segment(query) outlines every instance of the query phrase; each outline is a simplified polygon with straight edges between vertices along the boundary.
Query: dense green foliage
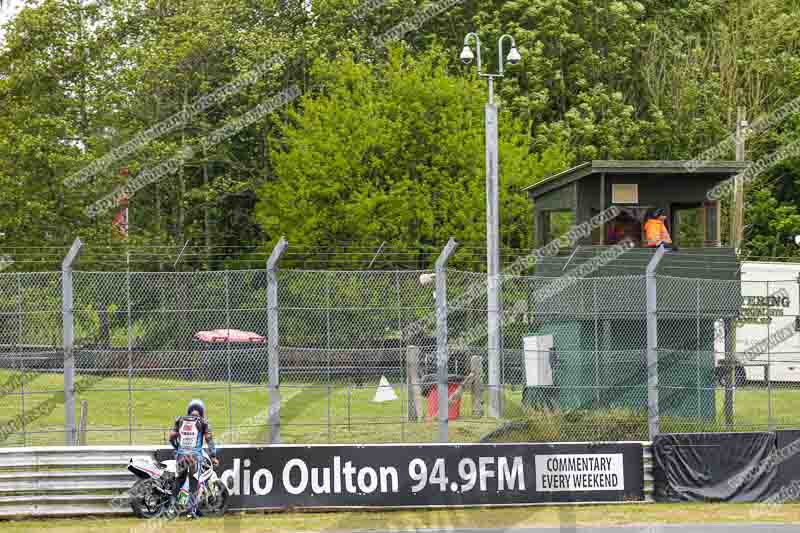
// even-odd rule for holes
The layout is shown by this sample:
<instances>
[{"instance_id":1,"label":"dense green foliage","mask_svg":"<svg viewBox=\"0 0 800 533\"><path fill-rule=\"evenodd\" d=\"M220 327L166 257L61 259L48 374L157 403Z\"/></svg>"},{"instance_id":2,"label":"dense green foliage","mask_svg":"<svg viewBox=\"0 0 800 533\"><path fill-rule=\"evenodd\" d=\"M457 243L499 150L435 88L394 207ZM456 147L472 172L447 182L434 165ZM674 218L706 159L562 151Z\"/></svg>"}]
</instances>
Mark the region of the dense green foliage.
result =
<instances>
[{"instance_id":1,"label":"dense green foliage","mask_svg":"<svg viewBox=\"0 0 800 533\"><path fill-rule=\"evenodd\" d=\"M434 249L451 237L480 245L485 227L483 112L486 83L457 60L465 32L477 31L484 40L484 62L492 72L497 68L496 39L502 33L514 34L524 59L496 84L501 113L501 201L503 246L528 249L532 233L531 206L520 188L573 163L598 158L689 159L719 142L734 129L736 106L744 106L751 120L769 113L800 95L800 2L796 0L560 0L464 1L405 34L402 42L376 48L373 40L429 3L389 0L356 20L351 15L362 3L358 0L316 0L310 15L298 0L98 0L45 0L28 5L7 27L0 54L0 248L65 245L77 235L93 244L111 243L111 211L91 219L85 209L122 184L190 145L196 152L177 171L134 192L130 202L130 244L178 244L187 240L204 247L269 246L282 234L298 245L326 248L343 241L355 246L386 241L405 248ZM746 251L758 255L800 255L785 237L800 231L800 158L791 158L770 169L749 187L746 206ZM237 92L118 161L78 187L64 183L76 172L207 94L277 56L286 60ZM299 99L259 119L218 144L202 148L201 139L293 84L304 92ZM800 137L800 113L796 113L749 140L747 158L755 161ZM218 268L219 262L207 261L196 266Z\"/></svg>"}]
</instances>

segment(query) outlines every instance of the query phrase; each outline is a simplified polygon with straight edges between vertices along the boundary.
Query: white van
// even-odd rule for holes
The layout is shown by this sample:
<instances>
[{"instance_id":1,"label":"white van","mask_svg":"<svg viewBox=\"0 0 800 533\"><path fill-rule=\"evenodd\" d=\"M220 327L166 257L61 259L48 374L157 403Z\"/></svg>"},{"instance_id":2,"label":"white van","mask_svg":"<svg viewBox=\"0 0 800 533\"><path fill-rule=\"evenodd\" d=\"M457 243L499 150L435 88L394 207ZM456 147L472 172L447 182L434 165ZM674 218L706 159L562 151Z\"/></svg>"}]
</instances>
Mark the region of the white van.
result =
<instances>
[{"instance_id":1,"label":"white van","mask_svg":"<svg viewBox=\"0 0 800 533\"><path fill-rule=\"evenodd\" d=\"M736 371L736 381L740 384L743 380L761 382L766 380L766 371L768 366L770 380L777 382L800 382L800 322L798 308L800 301L800 263L743 262L741 273L741 284L742 304L740 317L735 323L735 335L736 357L739 362ZM721 321L717 321L715 331L715 355L718 366L725 354L725 339Z\"/></svg>"}]
</instances>

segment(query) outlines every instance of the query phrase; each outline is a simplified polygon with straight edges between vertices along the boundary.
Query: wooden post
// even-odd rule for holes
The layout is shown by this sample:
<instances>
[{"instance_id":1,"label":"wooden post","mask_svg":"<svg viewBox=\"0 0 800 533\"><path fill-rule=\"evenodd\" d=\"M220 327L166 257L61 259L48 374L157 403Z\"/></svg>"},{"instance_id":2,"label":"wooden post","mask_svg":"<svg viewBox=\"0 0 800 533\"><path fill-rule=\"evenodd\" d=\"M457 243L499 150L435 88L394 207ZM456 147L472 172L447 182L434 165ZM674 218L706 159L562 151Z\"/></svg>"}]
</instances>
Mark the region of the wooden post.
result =
<instances>
[{"instance_id":1,"label":"wooden post","mask_svg":"<svg viewBox=\"0 0 800 533\"><path fill-rule=\"evenodd\" d=\"M727 377L725 387L724 405L725 421L727 427L732 428L734 421L735 365L736 335L736 329L731 320L726 320L726 325L731 325L725 330L726 336L725 373ZM737 174L734 179L733 201L731 208L731 245L738 256L740 250L743 232L743 180L741 175ZM740 106L737 110L736 139L736 161L744 161L745 155L745 142L744 129L747 125L744 108Z\"/></svg>"},{"instance_id":2,"label":"wooden post","mask_svg":"<svg viewBox=\"0 0 800 533\"><path fill-rule=\"evenodd\" d=\"M606 208L605 192L606 186L606 174L603 172L600 177L600 207L599 212L602 213ZM599 244L604 246L606 235L606 226L604 222L600 225L600 237Z\"/></svg>"},{"instance_id":3,"label":"wooden post","mask_svg":"<svg viewBox=\"0 0 800 533\"><path fill-rule=\"evenodd\" d=\"M78 441L79 445L86 445L87 441L86 436L87 427L88 407L88 403L85 399L80 402L80 410L79 433L79 437Z\"/></svg>"},{"instance_id":4,"label":"wooden post","mask_svg":"<svg viewBox=\"0 0 800 533\"><path fill-rule=\"evenodd\" d=\"M484 407L483 396L484 382L482 361L480 356L472 356L471 361L471 373L474 377L471 384L472 408L472 416L476 418L481 418L484 414Z\"/></svg>"},{"instance_id":5,"label":"wooden post","mask_svg":"<svg viewBox=\"0 0 800 533\"><path fill-rule=\"evenodd\" d=\"M731 243L733 248L738 252L740 248L743 235L743 215L744 217L743 204L744 186L741 174L737 174L734 179L733 201L731 208ZM736 138L736 161L745 161L745 136L744 129L747 125L744 108L738 106L737 111Z\"/></svg>"},{"instance_id":6,"label":"wooden post","mask_svg":"<svg viewBox=\"0 0 800 533\"><path fill-rule=\"evenodd\" d=\"M453 394L449 397L448 408L457 402L461 399L468 388L471 390L472 384L475 379L475 375L471 372L464 380L456 389Z\"/></svg>"},{"instance_id":7,"label":"wooden post","mask_svg":"<svg viewBox=\"0 0 800 533\"><path fill-rule=\"evenodd\" d=\"M409 421L420 421L424 419L424 414L419 373L419 364L420 348L417 346L408 346L406 352L407 389L408 415Z\"/></svg>"}]
</instances>

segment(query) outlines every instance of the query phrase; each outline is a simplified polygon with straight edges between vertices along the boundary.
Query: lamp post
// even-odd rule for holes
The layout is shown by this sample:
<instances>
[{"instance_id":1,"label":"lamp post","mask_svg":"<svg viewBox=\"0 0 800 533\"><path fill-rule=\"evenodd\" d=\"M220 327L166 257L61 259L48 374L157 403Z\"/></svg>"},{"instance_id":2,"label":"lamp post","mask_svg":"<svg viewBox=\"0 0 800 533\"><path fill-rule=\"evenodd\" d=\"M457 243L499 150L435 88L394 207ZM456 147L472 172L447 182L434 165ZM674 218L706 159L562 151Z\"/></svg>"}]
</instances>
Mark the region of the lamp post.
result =
<instances>
[{"instance_id":1,"label":"lamp post","mask_svg":"<svg viewBox=\"0 0 800 533\"><path fill-rule=\"evenodd\" d=\"M500 418L501 413L501 396L500 380L501 376L500 353L501 348L500 325L500 298L499 275L500 266L499 237L499 207L498 122L497 107L494 102L494 79L503 77L504 60L516 65L521 59L513 37L509 35L502 35L498 40L498 73L492 74L483 72L481 68L481 44L478 35L471 32L466 35L460 58L464 64L470 64L475 58L479 77L488 78L489 98L485 108L486 177L487 211L487 305L489 412L490 417ZM511 40L511 48L507 58L503 59L503 42L506 38ZM476 55L469 46L470 37L475 39Z\"/></svg>"}]
</instances>

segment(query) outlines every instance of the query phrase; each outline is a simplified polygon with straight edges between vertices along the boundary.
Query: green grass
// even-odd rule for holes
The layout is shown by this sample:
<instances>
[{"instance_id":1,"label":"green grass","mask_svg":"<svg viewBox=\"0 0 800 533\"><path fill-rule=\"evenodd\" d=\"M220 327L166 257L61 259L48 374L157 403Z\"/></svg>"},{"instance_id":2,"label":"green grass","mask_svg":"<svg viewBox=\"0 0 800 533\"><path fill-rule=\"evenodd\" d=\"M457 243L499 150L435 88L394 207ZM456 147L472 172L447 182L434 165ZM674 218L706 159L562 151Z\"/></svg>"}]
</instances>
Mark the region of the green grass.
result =
<instances>
[{"instance_id":1,"label":"green grass","mask_svg":"<svg viewBox=\"0 0 800 533\"><path fill-rule=\"evenodd\" d=\"M766 429L769 419L770 405L770 397L772 406L772 417L777 427L800 427L800 384L796 384L794 389L790 386L774 387L771 392L763 387L752 387L740 388L735 391L734 414L736 425L744 427L750 426L756 429ZM724 420L724 390L717 390L717 408L718 420Z\"/></svg>"},{"instance_id":2,"label":"green grass","mask_svg":"<svg viewBox=\"0 0 800 533\"><path fill-rule=\"evenodd\" d=\"M81 399L88 403L87 444L163 444L174 417L182 413L190 398L198 397L204 399L217 442L226 443L267 442L269 396L266 385L235 384L229 388L226 382L189 382L175 379L133 378L133 390L128 392L128 377L107 377L76 398L76 418L79 414ZM377 385L376 381L360 386L307 384L290 382L281 384L282 424L282 441L288 443L326 443L432 442L438 439L437 421L409 422L406 415L407 393L405 387L393 385L399 400L381 403L372 402ZM51 413L27 423L28 437L23 441L21 434L10 437L5 445L42 445L63 443L64 405L60 403ZM468 392L462 399L462 418L451 422L449 429L451 440L474 442L501 422L487 418L475 419L471 417L471 398ZM26 384L25 408L28 413L33 406L53 397L62 398L63 376L56 374L41 374ZM17 394L0 398L0 415L9 420L22 412L22 397ZM506 393L506 403L511 412L523 412L519 406L520 391ZM11 376L9 371L0 371L0 384Z\"/></svg>"},{"instance_id":3,"label":"green grass","mask_svg":"<svg viewBox=\"0 0 800 533\"><path fill-rule=\"evenodd\" d=\"M252 386L229 390L227 384L218 382L203 382L189 383L176 379L137 378L133 380L135 390L129 393L127 377L107 377L76 397L76 418L79 414L81 401L86 400L88 407L88 425L87 444L128 443L130 439L129 422L133 430L133 441L137 444L149 444L164 443L174 417L182 413L190 398L201 397L206 402L217 433L223 434L233 422L243 421L255 416L268 405L268 395L264 386ZM30 434L27 445L61 444L61 436L37 432L56 431L64 427L63 393L57 391L63 388L63 376L56 374L41 374L25 385L25 410L29 412L33 406L55 396L60 403L48 414L28 423L26 429ZM4 418L13 418L22 412L22 396L17 394L0 398ZM22 438L10 437L6 444L22 444ZM0 371L0 383L4 382L11 374L7 371ZM247 428L246 438L257 432L257 428ZM228 416L232 409L233 417Z\"/></svg>"},{"instance_id":4,"label":"green grass","mask_svg":"<svg viewBox=\"0 0 800 533\"><path fill-rule=\"evenodd\" d=\"M230 388L226 382L189 382L177 379L133 378L133 389L129 394L127 377L107 377L77 397L76 416L82 399L88 402L88 425L87 444L164 444L174 417L182 413L189 399L196 397L204 399L217 441L226 444L267 442L269 394L264 384L234 384ZM286 443L328 443L433 442L438 440L438 421L409 422L406 415L407 393L406 388L393 383L398 400L382 403L372 402L378 379L361 386L334 383L327 385L286 382L281 385L282 421L282 441ZM449 422L450 442L476 442L484 435L510 421L525 421L524 425L501 439L507 441L646 440L646 419L644 414L618 410L592 410L551 414L521 406L522 389L504 389L504 417L500 420L472 417L472 398L468 392L462 399L461 418ZM770 392L762 388L738 388L735 394L735 431L767 430L768 424L768 397L772 397L772 411L777 427L797 427L800 420L800 389L776 388ZM2 445L49 445L63 443L64 408L60 402L50 414L26 424L27 438L14 434ZM662 417L662 431L724 431L724 389L716 392L716 421L703 421ZM57 374L41 374L26 385L25 411L53 396L61 399L62 376ZM0 398L0 424L20 414L23 400L17 393ZM10 371L0 371L0 385L10 377ZM489 404L485 392L484 407Z\"/></svg>"},{"instance_id":5,"label":"green grass","mask_svg":"<svg viewBox=\"0 0 800 533\"><path fill-rule=\"evenodd\" d=\"M645 504L517 507L395 511L317 513L299 512L265 514L229 515L223 518L206 518L191 524L192 531L213 532L237 531L241 533L327 531L386 531L434 529L439 530L454 530L466 528L492 528L501 529L543 527L561 527L567 530L591 525L600 526L675 524L723 524L772 523L793 524L800 523L800 504L793 503L770 506L754 504L682 503L678 504ZM170 522L149 524L143 520L131 518L82 518L78 519L44 519L0 522L3 532L14 533L46 531L50 533L81 533L85 531L101 531L109 533L128 533L132 531L150 531L149 525L158 525L158 531L165 533L187 532L188 524L183 518Z\"/></svg>"}]
</instances>

